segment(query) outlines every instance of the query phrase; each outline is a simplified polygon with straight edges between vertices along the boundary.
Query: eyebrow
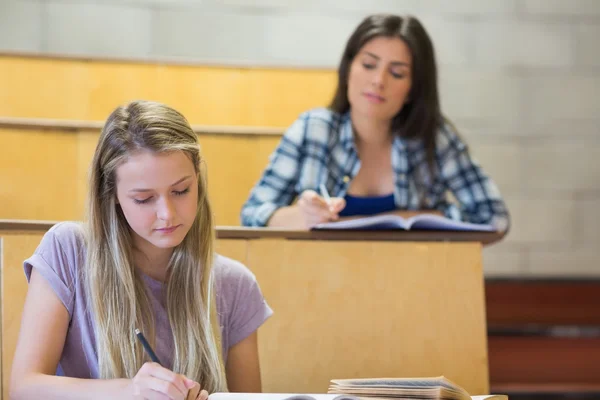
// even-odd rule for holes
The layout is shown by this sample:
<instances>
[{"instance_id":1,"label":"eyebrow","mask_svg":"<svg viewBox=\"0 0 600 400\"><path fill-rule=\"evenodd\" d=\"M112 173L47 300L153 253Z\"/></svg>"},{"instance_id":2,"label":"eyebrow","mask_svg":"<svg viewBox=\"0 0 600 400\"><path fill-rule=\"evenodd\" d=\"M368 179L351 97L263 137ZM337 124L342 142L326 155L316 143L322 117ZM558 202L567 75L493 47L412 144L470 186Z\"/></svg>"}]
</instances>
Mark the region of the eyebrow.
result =
<instances>
[{"instance_id":1,"label":"eyebrow","mask_svg":"<svg viewBox=\"0 0 600 400\"><path fill-rule=\"evenodd\" d=\"M171 187L175 186L184 181L191 178L193 176L189 175L180 179L176 182L169 186ZM152 191L152 189L137 188L129 190L129 192L147 192Z\"/></svg>"},{"instance_id":2,"label":"eyebrow","mask_svg":"<svg viewBox=\"0 0 600 400\"><path fill-rule=\"evenodd\" d=\"M393 65L404 66L409 67L410 65L409 63L401 61L392 61L391 64ZM366 51L364 51L364 53L376 59L376 60L380 60L381 58L373 53Z\"/></svg>"}]
</instances>

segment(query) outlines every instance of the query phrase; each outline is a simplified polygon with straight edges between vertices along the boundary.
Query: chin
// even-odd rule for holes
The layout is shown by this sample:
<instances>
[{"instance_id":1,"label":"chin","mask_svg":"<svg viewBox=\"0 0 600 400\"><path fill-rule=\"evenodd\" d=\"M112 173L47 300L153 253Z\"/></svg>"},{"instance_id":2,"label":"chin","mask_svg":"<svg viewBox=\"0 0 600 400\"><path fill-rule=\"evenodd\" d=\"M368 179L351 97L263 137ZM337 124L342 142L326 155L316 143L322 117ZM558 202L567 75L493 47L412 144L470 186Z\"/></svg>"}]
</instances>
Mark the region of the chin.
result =
<instances>
[{"instance_id":1,"label":"chin","mask_svg":"<svg viewBox=\"0 0 600 400\"><path fill-rule=\"evenodd\" d=\"M163 249L168 249L173 248L181 244L185 236L183 237L176 237L158 238L154 238L150 241L155 247Z\"/></svg>"}]
</instances>

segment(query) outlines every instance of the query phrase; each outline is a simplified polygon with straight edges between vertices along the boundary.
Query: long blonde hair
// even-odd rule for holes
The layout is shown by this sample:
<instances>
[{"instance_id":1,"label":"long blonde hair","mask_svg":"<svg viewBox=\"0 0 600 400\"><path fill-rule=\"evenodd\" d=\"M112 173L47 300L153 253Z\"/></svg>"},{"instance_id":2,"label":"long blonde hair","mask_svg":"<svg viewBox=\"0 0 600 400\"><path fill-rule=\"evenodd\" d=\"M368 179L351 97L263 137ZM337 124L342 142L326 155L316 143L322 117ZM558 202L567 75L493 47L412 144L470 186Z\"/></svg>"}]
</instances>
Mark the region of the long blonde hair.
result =
<instances>
[{"instance_id":1,"label":"long blonde hair","mask_svg":"<svg viewBox=\"0 0 600 400\"><path fill-rule=\"evenodd\" d=\"M158 153L183 151L193 162L198 178L198 204L196 217L184 240L174 250L168 265L166 305L174 342L173 370L199 382L209 393L227 389L221 353L220 332L216 311L212 277L214 228L198 140L186 119L177 111L162 104L145 101L135 101L114 110L105 123L92 161L88 202L88 244L84 277L94 323L100 378L133 378L144 362L143 349L134 336L134 328L141 327L152 343L155 336L152 308L142 278L134 267L132 253L133 243L130 227L116 199L116 170L132 153L143 149Z\"/></svg>"}]
</instances>

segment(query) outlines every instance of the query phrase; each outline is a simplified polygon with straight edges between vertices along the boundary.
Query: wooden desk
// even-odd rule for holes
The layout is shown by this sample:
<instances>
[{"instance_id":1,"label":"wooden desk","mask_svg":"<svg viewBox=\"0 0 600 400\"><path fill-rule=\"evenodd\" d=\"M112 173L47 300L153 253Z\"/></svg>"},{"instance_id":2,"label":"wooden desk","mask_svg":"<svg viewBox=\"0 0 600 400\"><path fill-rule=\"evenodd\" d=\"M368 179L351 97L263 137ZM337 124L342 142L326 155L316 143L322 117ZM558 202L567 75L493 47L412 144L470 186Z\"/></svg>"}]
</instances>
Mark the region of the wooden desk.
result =
<instances>
[{"instance_id":1,"label":"wooden desk","mask_svg":"<svg viewBox=\"0 0 600 400\"><path fill-rule=\"evenodd\" d=\"M474 394L488 394L488 368L483 276L481 254L482 243L491 243L499 238L497 234L398 232L293 232L281 230L218 227L217 251L245 263L257 277L266 298L276 314L259 330L259 346L264 392L323 392L332 378L398 376L431 376L443 374ZM20 316L27 287L21 262L31 254L52 222L0 221L2 300L2 378L5 394L19 326Z\"/></svg>"}]
</instances>

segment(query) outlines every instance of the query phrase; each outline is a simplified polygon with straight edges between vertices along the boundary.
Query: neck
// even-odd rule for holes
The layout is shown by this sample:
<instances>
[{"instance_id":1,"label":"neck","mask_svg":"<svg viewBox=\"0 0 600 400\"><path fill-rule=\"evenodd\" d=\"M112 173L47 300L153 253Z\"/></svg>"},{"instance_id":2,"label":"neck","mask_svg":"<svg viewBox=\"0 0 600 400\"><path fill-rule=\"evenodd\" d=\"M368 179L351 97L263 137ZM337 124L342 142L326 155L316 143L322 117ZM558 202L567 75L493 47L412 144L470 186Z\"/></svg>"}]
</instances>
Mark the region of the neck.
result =
<instances>
[{"instance_id":1,"label":"neck","mask_svg":"<svg viewBox=\"0 0 600 400\"><path fill-rule=\"evenodd\" d=\"M355 130L355 139L358 147L362 147L366 146L371 147L387 147L392 144L393 138L390 130L391 126L391 121L374 119L370 117L361 115L357 115L351 112L351 118L354 130Z\"/></svg>"},{"instance_id":2,"label":"neck","mask_svg":"<svg viewBox=\"0 0 600 400\"><path fill-rule=\"evenodd\" d=\"M140 238L134 241L133 255L134 259L135 267L144 274L157 281L165 282L167 278L167 269L169 261L173 252L173 248L165 249L159 248L151 244Z\"/></svg>"}]
</instances>

